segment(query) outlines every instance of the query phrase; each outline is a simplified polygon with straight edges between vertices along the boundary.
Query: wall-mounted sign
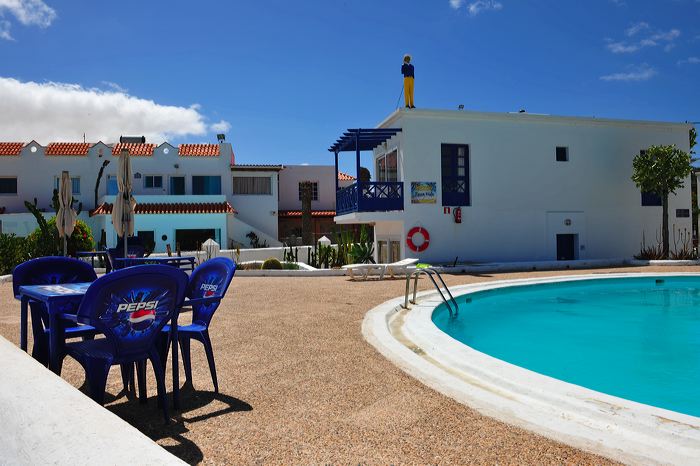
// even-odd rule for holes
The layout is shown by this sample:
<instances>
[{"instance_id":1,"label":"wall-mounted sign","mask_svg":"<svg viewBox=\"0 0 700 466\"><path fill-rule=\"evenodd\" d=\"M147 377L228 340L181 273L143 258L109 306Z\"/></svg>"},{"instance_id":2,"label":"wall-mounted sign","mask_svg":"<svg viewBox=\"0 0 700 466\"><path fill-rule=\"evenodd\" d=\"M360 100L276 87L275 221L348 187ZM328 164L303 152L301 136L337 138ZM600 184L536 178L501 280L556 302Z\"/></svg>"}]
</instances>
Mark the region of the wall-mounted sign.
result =
<instances>
[{"instance_id":1,"label":"wall-mounted sign","mask_svg":"<svg viewBox=\"0 0 700 466\"><path fill-rule=\"evenodd\" d=\"M436 182L411 182L411 204L436 204Z\"/></svg>"}]
</instances>

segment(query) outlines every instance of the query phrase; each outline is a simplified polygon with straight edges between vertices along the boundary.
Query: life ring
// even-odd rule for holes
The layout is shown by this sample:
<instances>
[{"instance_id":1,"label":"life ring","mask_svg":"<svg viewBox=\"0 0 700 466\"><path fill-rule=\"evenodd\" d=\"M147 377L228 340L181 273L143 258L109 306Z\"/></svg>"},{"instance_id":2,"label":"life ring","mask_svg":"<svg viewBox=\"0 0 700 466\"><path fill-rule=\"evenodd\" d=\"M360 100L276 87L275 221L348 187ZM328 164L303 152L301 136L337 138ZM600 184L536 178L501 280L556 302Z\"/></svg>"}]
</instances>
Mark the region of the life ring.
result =
<instances>
[{"instance_id":1,"label":"life ring","mask_svg":"<svg viewBox=\"0 0 700 466\"><path fill-rule=\"evenodd\" d=\"M427 249L429 245L430 240L430 236L427 230L424 228L416 226L409 230L406 241L408 246L412 251L417 252L421 252ZM423 236L424 240L421 244L417 246L413 241L413 236L418 233L419 233Z\"/></svg>"}]
</instances>

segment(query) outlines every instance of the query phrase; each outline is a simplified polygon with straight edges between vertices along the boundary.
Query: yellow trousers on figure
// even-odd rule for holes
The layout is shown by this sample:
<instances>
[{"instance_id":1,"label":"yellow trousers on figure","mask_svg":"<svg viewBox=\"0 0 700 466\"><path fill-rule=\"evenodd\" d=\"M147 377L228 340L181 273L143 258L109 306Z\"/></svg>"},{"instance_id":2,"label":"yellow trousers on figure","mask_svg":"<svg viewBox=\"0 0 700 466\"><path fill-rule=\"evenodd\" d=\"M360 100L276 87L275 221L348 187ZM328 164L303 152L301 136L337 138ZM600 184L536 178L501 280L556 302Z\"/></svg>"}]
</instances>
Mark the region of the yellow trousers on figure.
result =
<instances>
[{"instance_id":1,"label":"yellow trousers on figure","mask_svg":"<svg viewBox=\"0 0 700 466\"><path fill-rule=\"evenodd\" d=\"M404 77L404 91L405 103L406 107L414 107L414 77Z\"/></svg>"}]
</instances>

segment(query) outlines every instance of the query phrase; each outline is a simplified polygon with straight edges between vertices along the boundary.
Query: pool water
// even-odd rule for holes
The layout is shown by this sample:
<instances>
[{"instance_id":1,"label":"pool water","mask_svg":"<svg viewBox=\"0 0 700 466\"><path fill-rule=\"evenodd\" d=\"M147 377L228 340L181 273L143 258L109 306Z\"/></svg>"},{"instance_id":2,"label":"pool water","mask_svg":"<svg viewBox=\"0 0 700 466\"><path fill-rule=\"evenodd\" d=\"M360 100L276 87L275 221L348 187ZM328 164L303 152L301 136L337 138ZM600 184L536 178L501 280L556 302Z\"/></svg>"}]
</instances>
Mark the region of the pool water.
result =
<instances>
[{"instance_id":1,"label":"pool water","mask_svg":"<svg viewBox=\"0 0 700 466\"><path fill-rule=\"evenodd\" d=\"M444 305L437 308L432 317L434 323L443 331L466 345L494 357L533 371L604 393L694 416L700 416L700 277L646 277L598 279L512 287L479 292L458 297L459 316L451 319Z\"/></svg>"}]
</instances>

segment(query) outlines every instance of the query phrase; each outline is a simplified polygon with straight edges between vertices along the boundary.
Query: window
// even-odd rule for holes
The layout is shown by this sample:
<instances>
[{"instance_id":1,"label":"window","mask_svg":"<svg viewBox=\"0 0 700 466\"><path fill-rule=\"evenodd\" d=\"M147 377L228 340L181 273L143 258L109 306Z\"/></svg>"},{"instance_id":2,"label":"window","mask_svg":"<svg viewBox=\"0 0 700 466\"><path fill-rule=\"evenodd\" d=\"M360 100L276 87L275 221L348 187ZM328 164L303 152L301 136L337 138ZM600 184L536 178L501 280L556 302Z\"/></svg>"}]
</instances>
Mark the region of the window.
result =
<instances>
[{"instance_id":1,"label":"window","mask_svg":"<svg viewBox=\"0 0 700 466\"><path fill-rule=\"evenodd\" d=\"M267 176L264 177L260 176L233 176L233 195L272 195L271 184L271 177Z\"/></svg>"},{"instance_id":2,"label":"window","mask_svg":"<svg viewBox=\"0 0 700 466\"><path fill-rule=\"evenodd\" d=\"M395 150L387 154L378 157L376 163L376 179L380 182L394 182L398 181L397 158L397 151Z\"/></svg>"},{"instance_id":3,"label":"window","mask_svg":"<svg viewBox=\"0 0 700 466\"><path fill-rule=\"evenodd\" d=\"M78 177L71 177L72 193L73 194L80 194L80 178ZM54 189L59 189L60 181L60 177L54 177Z\"/></svg>"},{"instance_id":4,"label":"window","mask_svg":"<svg viewBox=\"0 0 700 466\"><path fill-rule=\"evenodd\" d=\"M690 216L690 210L688 209L676 209L676 217L679 218L689 218Z\"/></svg>"},{"instance_id":5,"label":"window","mask_svg":"<svg viewBox=\"0 0 700 466\"><path fill-rule=\"evenodd\" d=\"M318 182L311 182L312 186L312 201L318 201ZM302 198L302 183L300 182L298 187L299 191L299 199L301 202Z\"/></svg>"},{"instance_id":6,"label":"window","mask_svg":"<svg viewBox=\"0 0 700 466\"><path fill-rule=\"evenodd\" d=\"M155 247L155 236L154 231L146 231L142 230L137 232L137 237L140 239L141 243L147 251L152 251Z\"/></svg>"},{"instance_id":7,"label":"window","mask_svg":"<svg viewBox=\"0 0 700 466\"><path fill-rule=\"evenodd\" d=\"M443 206L466 206L470 205L469 183L469 145L441 144L441 160L442 202Z\"/></svg>"},{"instance_id":8,"label":"window","mask_svg":"<svg viewBox=\"0 0 700 466\"><path fill-rule=\"evenodd\" d=\"M569 160L568 147L556 147L556 161L561 162L565 162Z\"/></svg>"},{"instance_id":9,"label":"window","mask_svg":"<svg viewBox=\"0 0 700 466\"><path fill-rule=\"evenodd\" d=\"M15 177L9 178L11 177L0 177L0 195L5 194L17 194L17 178Z\"/></svg>"},{"instance_id":10,"label":"window","mask_svg":"<svg viewBox=\"0 0 700 466\"><path fill-rule=\"evenodd\" d=\"M114 175L109 175L107 181L107 195L114 195L118 194L118 186L117 177Z\"/></svg>"},{"instance_id":11,"label":"window","mask_svg":"<svg viewBox=\"0 0 700 466\"><path fill-rule=\"evenodd\" d=\"M641 192L641 202L642 206L662 206L662 200L660 196L652 192Z\"/></svg>"},{"instance_id":12,"label":"window","mask_svg":"<svg viewBox=\"0 0 700 466\"><path fill-rule=\"evenodd\" d=\"M221 176L192 176L192 195L212 195L221 194Z\"/></svg>"},{"instance_id":13,"label":"window","mask_svg":"<svg viewBox=\"0 0 700 466\"><path fill-rule=\"evenodd\" d=\"M170 195L185 195L185 176L170 176Z\"/></svg>"},{"instance_id":14,"label":"window","mask_svg":"<svg viewBox=\"0 0 700 466\"><path fill-rule=\"evenodd\" d=\"M162 176L158 175L148 175L144 176L144 188L162 188Z\"/></svg>"}]
</instances>

